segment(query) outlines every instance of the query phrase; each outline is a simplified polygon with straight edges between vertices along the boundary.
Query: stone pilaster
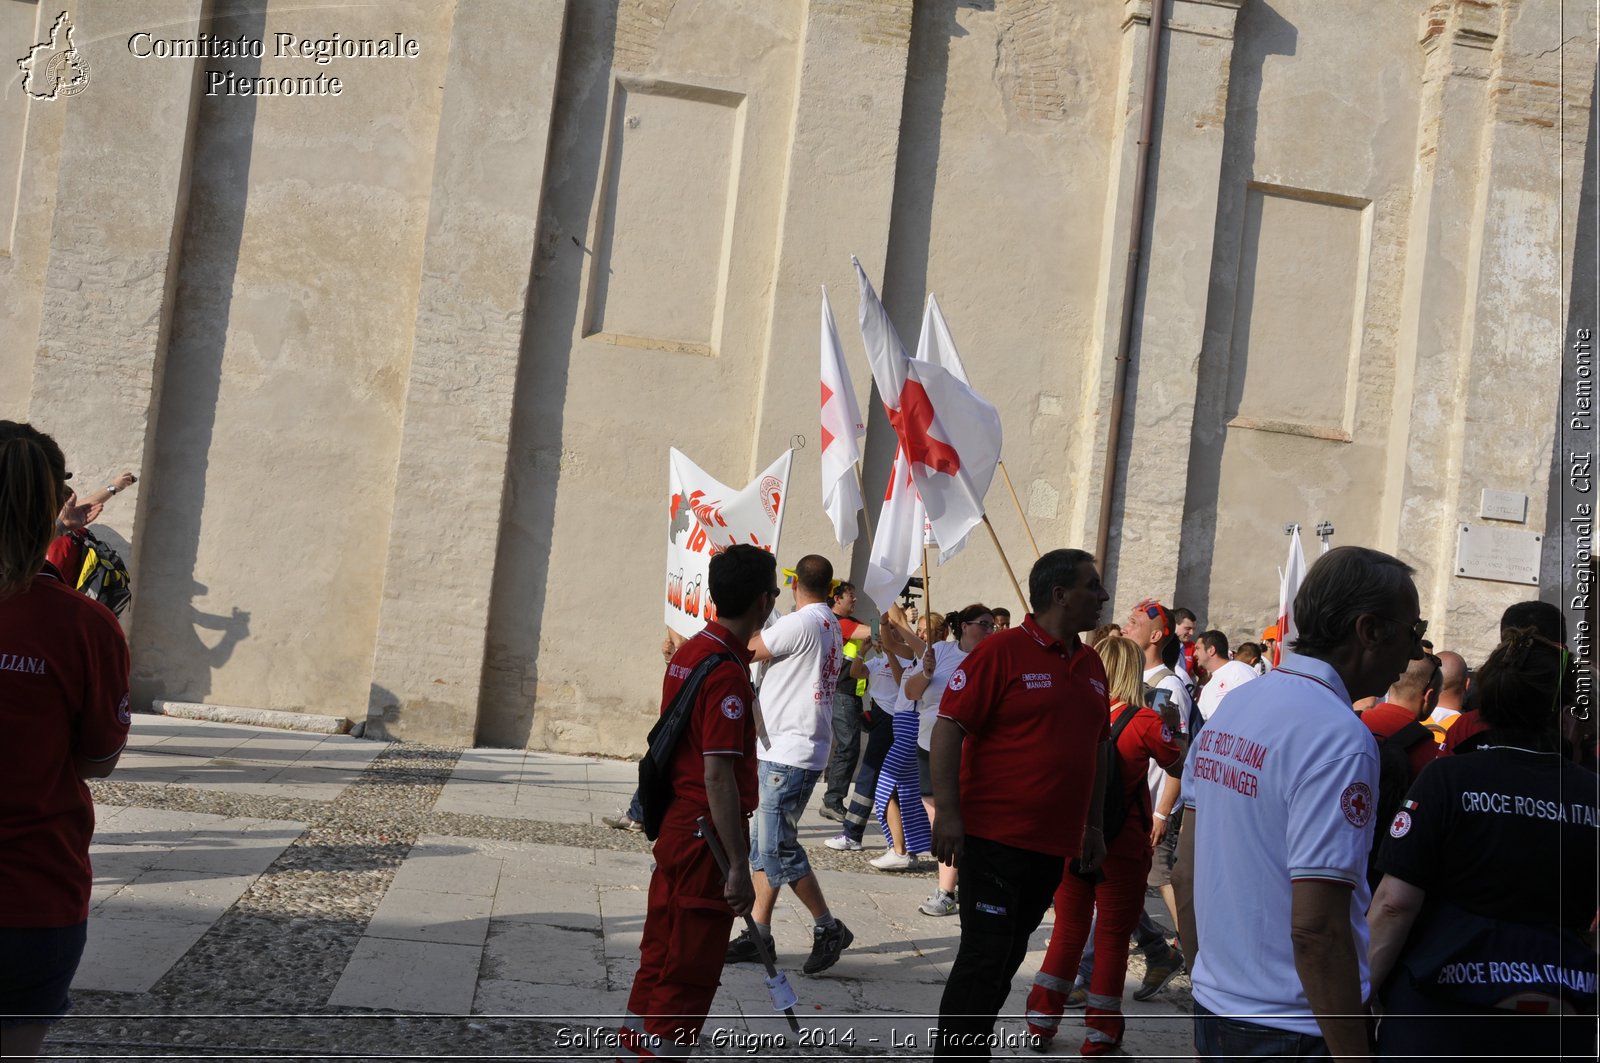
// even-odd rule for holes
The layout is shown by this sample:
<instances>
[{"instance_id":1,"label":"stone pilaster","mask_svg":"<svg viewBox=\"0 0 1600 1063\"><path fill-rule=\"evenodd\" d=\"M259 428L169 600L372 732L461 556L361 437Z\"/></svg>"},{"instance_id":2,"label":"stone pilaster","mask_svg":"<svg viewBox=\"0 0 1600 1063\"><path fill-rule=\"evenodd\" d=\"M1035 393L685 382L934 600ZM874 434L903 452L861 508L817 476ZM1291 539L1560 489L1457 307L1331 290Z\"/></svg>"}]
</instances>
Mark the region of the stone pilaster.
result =
<instances>
[{"instance_id":1,"label":"stone pilaster","mask_svg":"<svg viewBox=\"0 0 1600 1063\"><path fill-rule=\"evenodd\" d=\"M1456 571L1457 524L1543 532L1549 489L1541 473L1549 467L1563 348L1562 291L1562 202L1548 190L1559 181L1561 131L1560 13L1556 8L1449 0L1425 14L1419 36L1427 55L1426 93L1419 121L1417 177L1410 228L1402 332L1380 542L1417 567L1422 609L1448 644L1479 660L1494 643L1499 613L1506 604L1540 596L1535 585L1464 580ZM1485 487L1528 494L1527 522L1494 521L1479 517L1479 499Z\"/></svg>"},{"instance_id":2,"label":"stone pilaster","mask_svg":"<svg viewBox=\"0 0 1600 1063\"><path fill-rule=\"evenodd\" d=\"M783 564L812 551L835 559L838 569L846 568L821 506L818 477L816 341L797 348L792 337L818 335L819 278L826 284L862 415L873 417L872 383L859 340L857 286L849 255L856 254L881 294L894 193L898 142L912 22L911 0L813 0L807 11L778 237L780 251L771 288L772 301L749 471L752 475L789 445L798 425L808 444L796 454L783 533ZM855 544L863 558L871 540L862 530ZM901 338L914 349L915 335Z\"/></svg>"},{"instance_id":3,"label":"stone pilaster","mask_svg":"<svg viewBox=\"0 0 1600 1063\"><path fill-rule=\"evenodd\" d=\"M1146 210L1144 252L1138 283L1141 310L1134 327L1108 557L1101 566L1115 580L1116 596L1112 615L1120 615L1137 598L1152 595L1170 597L1176 581L1189 449L1196 397L1196 368L1203 342L1220 179L1234 26L1242 0L1167 0L1164 50ZM1146 0L1126 0L1122 68L1099 272L1101 283L1094 310L1098 324L1099 389L1086 389L1072 451L1085 474L1073 515L1083 543L1093 547L1106 468L1107 431L1124 300L1127 257L1133 240L1131 209L1148 53L1151 4Z\"/></svg>"},{"instance_id":4,"label":"stone pilaster","mask_svg":"<svg viewBox=\"0 0 1600 1063\"><path fill-rule=\"evenodd\" d=\"M507 470L509 434L537 230L566 7L563 0L522 5L462 4L456 6L439 127L433 185L396 480L396 489L368 712L369 726L390 736L470 745L475 736L491 593Z\"/></svg>"}]
</instances>

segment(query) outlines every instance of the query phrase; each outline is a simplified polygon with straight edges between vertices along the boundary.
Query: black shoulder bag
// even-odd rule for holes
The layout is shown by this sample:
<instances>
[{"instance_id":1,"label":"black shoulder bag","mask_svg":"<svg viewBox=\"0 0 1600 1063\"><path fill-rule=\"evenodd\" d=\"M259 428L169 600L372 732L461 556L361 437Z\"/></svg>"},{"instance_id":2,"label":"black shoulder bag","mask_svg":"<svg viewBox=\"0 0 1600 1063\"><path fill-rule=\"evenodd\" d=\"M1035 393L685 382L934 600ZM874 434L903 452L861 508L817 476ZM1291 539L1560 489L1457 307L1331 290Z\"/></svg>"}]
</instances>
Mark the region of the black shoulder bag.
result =
<instances>
[{"instance_id":1,"label":"black shoulder bag","mask_svg":"<svg viewBox=\"0 0 1600 1063\"><path fill-rule=\"evenodd\" d=\"M675 795L672 786L671 765L679 741L688 725L700 686L711 671L725 661L738 662L732 653L721 652L707 657L696 665L647 737L648 748L639 765L639 796L645 835L652 841L658 837L666 813Z\"/></svg>"}]
</instances>

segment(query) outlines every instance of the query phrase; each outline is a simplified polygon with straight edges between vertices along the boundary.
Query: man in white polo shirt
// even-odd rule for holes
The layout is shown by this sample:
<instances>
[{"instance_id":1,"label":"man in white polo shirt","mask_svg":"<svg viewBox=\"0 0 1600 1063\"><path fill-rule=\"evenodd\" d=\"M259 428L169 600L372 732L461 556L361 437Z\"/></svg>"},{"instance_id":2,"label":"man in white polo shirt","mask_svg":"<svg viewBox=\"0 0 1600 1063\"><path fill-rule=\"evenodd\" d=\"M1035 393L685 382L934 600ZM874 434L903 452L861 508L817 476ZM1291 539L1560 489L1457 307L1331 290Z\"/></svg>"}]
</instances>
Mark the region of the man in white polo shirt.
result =
<instances>
[{"instance_id":1,"label":"man in white polo shirt","mask_svg":"<svg viewBox=\"0 0 1600 1063\"><path fill-rule=\"evenodd\" d=\"M813 949L802 970L813 975L833 965L854 935L830 913L818 881L797 838L797 823L830 756L834 696L843 660L839 622L831 608L832 564L824 557L808 554L795 565L794 610L755 635L749 645L755 662L770 661L760 686L759 703L769 746L758 743L759 806L752 820L750 861L756 896L752 914L758 932L770 941L770 924L779 891L788 883L815 920ZM729 943L725 962L753 962L761 956L747 929Z\"/></svg>"},{"instance_id":2,"label":"man in white polo shirt","mask_svg":"<svg viewBox=\"0 0 1600 1063\"><path fill-rule=\"evenodd\" d=\"M1353 700L1383 693L1410 661L1422 655L1418 597L1409 566L1389 555L1361 547L1340 547L1318 558L1293 601L1299 633L1274 671L1232 691L1199 733L1184 767L1183 792L1196 803L1185 834L1193 833L1198 956L1192 957L1196 1047L1202 1060L1257 1056L1367 1058L1369 1052L1362 1007L1369 994L1366 910L1371 899L1366 877L1379 775L1375 741L1351 708Z\"/></svg>"},{"instance_id":3,"label":"man in white polo shirt","mask_svg":"<svg viewBox=\"0 0 1600 1063\"><path fill-rule=\"evenodd\" d=\"M1229 646L1227 638L1222 632L1214 630L1202 633L1196 640L1196 660L1210 677L1201 689L1198 700L1198 710L1202 719L1209 720L1229 691L1258 677L1256 671L1248 665L1229 658Z\"/></svg>"}]
</instances>

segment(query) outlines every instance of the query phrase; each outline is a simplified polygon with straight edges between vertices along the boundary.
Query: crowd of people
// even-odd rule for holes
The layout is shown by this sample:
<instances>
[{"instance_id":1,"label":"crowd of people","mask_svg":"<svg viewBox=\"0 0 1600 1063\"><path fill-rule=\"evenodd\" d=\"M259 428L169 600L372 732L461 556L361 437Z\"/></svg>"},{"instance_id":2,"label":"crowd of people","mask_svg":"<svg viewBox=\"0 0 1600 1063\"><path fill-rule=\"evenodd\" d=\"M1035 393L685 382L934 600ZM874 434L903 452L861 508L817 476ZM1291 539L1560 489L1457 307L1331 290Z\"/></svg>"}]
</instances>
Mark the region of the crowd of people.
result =
<instances>
[{"instance_id":1,"label":"crowd of people","mask_svg":"<svg viewBox=\"0 0 1600 1063\"><path fill-rule=\"evenodd\" d=\"M1276 626L1236 645L1188 611L1146 598L1117 623L1100 623L1108 596L1089 553L1058 549L1042 556L1029 575L1030 612L1014 627L1005 611L977 604L943 615L895 605L870 625L855 618L856 588L833 580L827 559L808 555L794 567L794 610L745 643L758 667L738 742L686 743L677 762L686 795L709 785L712 762L742 757L753 900L713 875L690 898L657 867L642 965L624 1025L622 1059L687 1053L706 1015L664 992L678 948L695 954L707 1008L724 964L772 959L772 903L786 882L814 919L813 947L801 970L815 976L836 965L854 937L828 910L799 840L798 822L818 781L826 779L821 814L842 826L825 844L885 873L938 866L926 917L959 916L959 946L939 1003L935 1057L986 1057L1031 935L1054 907L1052 938L1026 998L1027 1041L1042 1052L1052 1045L1066 1009L1084 1009L1083 1056L1115 1052L1127 1033L1122 1008L1131 947L1145 954L1134 997L1147 1000L1190 971L1196 1054L1204 1060L1262 1056L1324 1058L1594 1055L1600 845L1595 728L1581 718L1562 611L1539 601L1506 610L1497 648L1475 672L1461 654L1432 647L1409 566L1379 551L1343 546L1318 558L1293 601L1296 633L1280 646ZM745 598L728 586L735 561L714 559L709 589L724 618ZM675 650L667 683L713 640L739 641L716 623ZM675 837L664 827L656 852L703 845L686 810ZM720 921L686 937L681 925L702 902ZM1171 925L1149 916L1146 891L1162 897ZM734 915L748 912L754 922L724 947ZM711 694L700 698L705 719L729 716ZM868 822L879 830L885 847L868 859ZM753 581L777 583L770 557ZM740 660L723 667L748 680Z\"/></svg>"},{"instance_id":2,"label":"crowd of people","mask_svg":"<svg viewBox=\"0 0 1600 1063\"><path fill-rule=\"evenodd\" d=\"M1411 569L1395 557L1358 546L1333 549L1313 564L1293 602L1294 636L1280 646L1275 628L1238 647L1187 610L1145 598L1118 623L1100 626L1108 595L1091 554L1053 549L1032 566L1023 620L977 602L943 616L895 606L871 624L853 617L857 594L816 554L795 563L789 612L775 558L754 546L733 546L711 559L708 586L719 617L690 639L668 639L661 705L672 739L645 759L657 772L614 826L649 830L656 847L638 968L619 1038L621 1059L692 1053L727 963L774 962L771 918L786 885L815 927L801 973L815 977L837 966L856 936L831 910L800 839L799 820L823 780L822 813L842 826L827 844L887 873L937 863L935 891L919 908L929 919L959 915L959 945L938 1005L936 1057L986 1057L1031 936L1054 907L1051 941L1026 997L1028 1043L1048 1049L1067 1009L1084 1008L1083 1056L1112 1053L1126 1038L1122 1005L1131 943L1145 954L1135 999L1147 999L1189 970L1197 1056L1327 1058L1595 1057L1600 873L1600 799L1595 726L1559 607L1534 600L1504 610L1496 648L1479 667L1429 642ZM0 1053L30 1057L60 1014L86 939L93 807L86 781L113 771L129 730L128 646L114 613L63 576L73 537L133 476L79 502L59 445L30 426L0 420L0 717L11 739L0 748L0 896ZM1148 915L1147 890L1162 897L1171 926ZM868 822L882 832L883 853L866 857Z\"/></svg>"}]
</instances>

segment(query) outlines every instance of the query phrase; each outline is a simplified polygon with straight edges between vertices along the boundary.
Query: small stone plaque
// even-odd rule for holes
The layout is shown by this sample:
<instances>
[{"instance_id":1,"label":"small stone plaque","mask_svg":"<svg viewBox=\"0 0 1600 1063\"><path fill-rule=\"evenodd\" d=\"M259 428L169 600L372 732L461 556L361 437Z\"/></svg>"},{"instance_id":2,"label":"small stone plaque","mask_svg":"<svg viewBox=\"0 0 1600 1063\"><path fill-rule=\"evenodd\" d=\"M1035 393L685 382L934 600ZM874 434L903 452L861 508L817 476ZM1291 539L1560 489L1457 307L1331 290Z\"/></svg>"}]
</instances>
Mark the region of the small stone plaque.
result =
<instances>
[{"instance_id":1,"label":"small stone plaque","mask_svg":"<svg viewBox=\"0 0 1600 1063\"><path fill-rule=\"evenodd\" d=\"M1488 519L1525 523L1526 519L1528 496L1518 492L1484 489L1481 494L1480 517Z\"/></svg>"},{"instance_id":2,"label":"small stone plaque","mask_svg":"<svg viewBox=\"0 0 1600 1063\"><path fill-rule=\"evenodd\" d=\"M1459 527L1455 575L1465 578L1481 579L1529 585L1538 584L1542 536L1533 532L1462 523Z\"/></svg>"}]
</instances>

